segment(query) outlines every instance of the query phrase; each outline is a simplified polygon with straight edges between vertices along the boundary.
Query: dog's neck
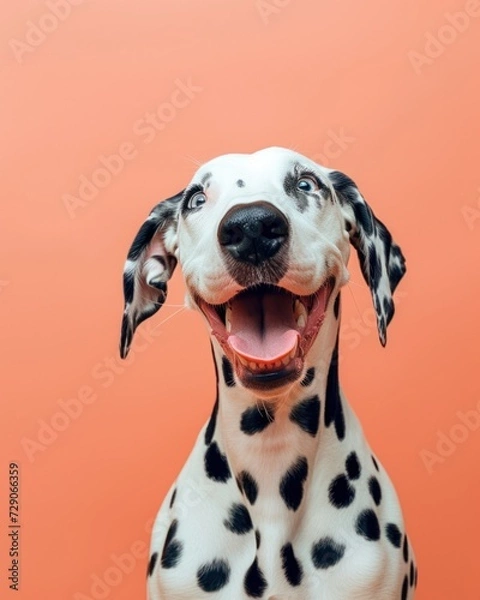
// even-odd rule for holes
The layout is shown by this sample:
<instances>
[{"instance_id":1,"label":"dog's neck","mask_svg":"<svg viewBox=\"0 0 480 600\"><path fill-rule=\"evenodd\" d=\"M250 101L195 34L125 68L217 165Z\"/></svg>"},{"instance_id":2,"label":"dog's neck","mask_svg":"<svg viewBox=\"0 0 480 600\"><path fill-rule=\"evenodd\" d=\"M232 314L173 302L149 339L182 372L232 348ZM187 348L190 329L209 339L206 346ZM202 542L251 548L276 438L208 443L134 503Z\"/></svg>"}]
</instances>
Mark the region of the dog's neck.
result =
<instances>
[{"instance_id":1,"label":"dog's neck","mask_svg":"<svg viewBox=\"0 0 480 600\"><path fill-rule=\"evenodd\" d=\"M278 509L277 518L284 518L285 504L280 501L279 487L288 467L304 469L306 463L308 473L312 473L328 453L329 462L340 444L331 443L343 438L345 431L345 411L340 394L338 378L338 333L339 321L330 309L327 313L319 335L307 357L304 379L296 383L282 396L261 400L253 393L235 383L230 367L218 345L214 345L214 353L217 370L218 392L216 407L208 428L208 437L216 441L222 454L226 457L232 475L242 486L242 476L245 472L261 483L262 493L250 509L253 517L270 520ZM311 478L306 474L303 492L307 493ZM286 511L293 517L296 511Z\"/></svg>"}]
</instances>

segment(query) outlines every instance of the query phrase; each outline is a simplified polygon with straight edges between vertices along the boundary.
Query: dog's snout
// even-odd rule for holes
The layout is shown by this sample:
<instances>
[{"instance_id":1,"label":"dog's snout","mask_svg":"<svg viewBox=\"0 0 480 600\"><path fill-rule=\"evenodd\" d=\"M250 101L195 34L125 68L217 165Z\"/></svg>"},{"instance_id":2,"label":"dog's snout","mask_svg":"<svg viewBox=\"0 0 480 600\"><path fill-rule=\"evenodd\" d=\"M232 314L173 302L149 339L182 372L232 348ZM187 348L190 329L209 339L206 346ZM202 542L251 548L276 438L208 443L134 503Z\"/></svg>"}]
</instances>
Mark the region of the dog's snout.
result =
<instances>
[{"instance_id":1,"label":"dog's snout","mask_svg":"<svg viewBox=\"0 0 480 600\"><path fill-rule=\"evenodd\" d=\"M269 203L263 201L248 204L238 205L229 210L221 221L218 230L218 239L221 247L235 259L242 262L258 265L272 257L277 253L288 238L289 232L289 225L287 219L276 207Z\"/></svg>"}]
</instances>

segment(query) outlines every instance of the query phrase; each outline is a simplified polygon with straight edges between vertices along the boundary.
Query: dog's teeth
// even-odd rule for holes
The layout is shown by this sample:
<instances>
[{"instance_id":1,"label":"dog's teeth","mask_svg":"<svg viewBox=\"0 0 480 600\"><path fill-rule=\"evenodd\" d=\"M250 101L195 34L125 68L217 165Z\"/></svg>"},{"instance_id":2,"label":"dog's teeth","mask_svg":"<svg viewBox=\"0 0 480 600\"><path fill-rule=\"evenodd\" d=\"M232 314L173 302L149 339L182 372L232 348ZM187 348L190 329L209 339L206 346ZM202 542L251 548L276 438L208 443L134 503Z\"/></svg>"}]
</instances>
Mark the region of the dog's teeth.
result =
<instances>
[{"instance_id":1,"label":"dog's teeth","mask_svg":"<svg viewBox=\"0 0 480 600\"><path fill-rule=\"evenodd\" d=\"M230 307L227 307L225 315L225 322L226 330L229 334L231 330L231 312L232 312Z\"/></svg>"},{"instance_id":2,"label":"dog's teeth","mask_svg":"<svg viewBox=\"0 0 480 600\"><path fill-rule=\"evenodd\" d=\"M287 366L289 363L291 359L290 356L291 355L287 356L282 360L282 362L283 366Z\"/></svg>"},{"instance_id":3,"label":"dog's teeth","mask_svg":"<svg viewBox=\"0 0 480 600\"><path fill-rule=\"evenodd\" d=\"M304 315L299 315L296 322L298 327L302 329L305 327L306 323L306 319Z\"/></svg>"},{"instance_id":4,"label":"dog's teeth","mask_svg":"<svg viewBox=\"0 0 480 600\"><path fill-rule=\"evenodd\" d=\"M258 369L258 365L256 363L252 362L251 361L248 365L251 370L256 370Z\"/></svg>"},{"instance_id":5,"label":"dog's teeth","mask_svg":"<svg viewBox=\"0 0 480 600\"><path fill-rule=\"evenodd\" d=\"M240 356L238 356L238 358L242 365L248 367L249 365L248 361L242 357Z\"/></svg>"},{"instance_id":6,"label":"dog's teeth","mask_svg":"<svg viewBox=\"0 0 480 600\"><path fill-rule=\"evenodd\" d=\"M307 311L303 303L296 299L294 307L294 315L296 323L299 328L304 328L306 324L307 318Z\"/></svg>"},{"instance_id":7,"label":"dog's teeth","mask_svg":"<svg viewBox=\"0 0 480 600\"><path fill-rule=\"evenodd\" d=\"M288 358L290 359L288 360L292 360L295 356L296 352L296 346L290 353Z\"/></svg>"}]
</instances>

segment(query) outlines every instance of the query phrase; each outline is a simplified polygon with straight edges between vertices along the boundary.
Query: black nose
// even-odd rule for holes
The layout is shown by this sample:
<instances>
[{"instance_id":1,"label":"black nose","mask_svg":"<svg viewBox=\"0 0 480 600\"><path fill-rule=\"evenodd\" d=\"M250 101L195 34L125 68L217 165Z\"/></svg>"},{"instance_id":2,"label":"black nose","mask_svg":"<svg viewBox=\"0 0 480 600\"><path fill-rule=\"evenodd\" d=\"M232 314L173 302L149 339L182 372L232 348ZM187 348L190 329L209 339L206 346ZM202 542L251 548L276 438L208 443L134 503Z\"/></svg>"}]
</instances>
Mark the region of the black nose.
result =
<instances>
[{"instance_id":1,"label":"black nose","mask_svg":"<svg viewBox=\"0 0 480 600\"><path fill-rule=\"evenodd\" d=\"M277 208L266 202L257 202L248 204L238 205L228 211L220 223L218 231L218 239L221 246L234 258L240 261L258 265L275 255L288 238L289 228L286 218Z\"/></svg>"}]
</instances>

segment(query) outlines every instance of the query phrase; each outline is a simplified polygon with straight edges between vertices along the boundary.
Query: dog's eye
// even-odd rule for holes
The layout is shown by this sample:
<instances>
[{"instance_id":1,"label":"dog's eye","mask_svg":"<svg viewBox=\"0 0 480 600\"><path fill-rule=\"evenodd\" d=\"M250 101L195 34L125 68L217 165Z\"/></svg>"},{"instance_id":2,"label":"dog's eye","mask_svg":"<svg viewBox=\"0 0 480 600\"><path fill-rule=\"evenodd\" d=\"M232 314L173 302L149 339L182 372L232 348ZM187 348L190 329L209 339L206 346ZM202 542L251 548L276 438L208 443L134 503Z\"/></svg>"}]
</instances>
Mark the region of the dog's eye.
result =
<instances>
[{"instance_id":1,"label":"dog's eye","mask_svg":"<svg viewBox=\"0 0 480 600\"><path fill-rule=\"evenodd\" d=\"M304 192L311 192L318 191L319 189L318 183L311 177L302 177L297 181L296 188Z\"/></svg>"},{"instance_id":2,"label":"dog's eye","mask_svg":"<svg viewBox=\"0 0 480 600\"><path fill-rule=\"evenodd\" d=\"M204 192L199 191L199 192L194 193L189 199L187 205L188 209L192 209L192 210L197 208L204 204L206 201L206 196Z\"/></svg>"}]
</instances>

